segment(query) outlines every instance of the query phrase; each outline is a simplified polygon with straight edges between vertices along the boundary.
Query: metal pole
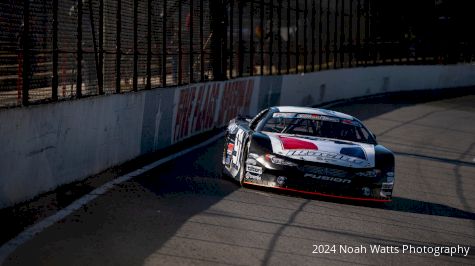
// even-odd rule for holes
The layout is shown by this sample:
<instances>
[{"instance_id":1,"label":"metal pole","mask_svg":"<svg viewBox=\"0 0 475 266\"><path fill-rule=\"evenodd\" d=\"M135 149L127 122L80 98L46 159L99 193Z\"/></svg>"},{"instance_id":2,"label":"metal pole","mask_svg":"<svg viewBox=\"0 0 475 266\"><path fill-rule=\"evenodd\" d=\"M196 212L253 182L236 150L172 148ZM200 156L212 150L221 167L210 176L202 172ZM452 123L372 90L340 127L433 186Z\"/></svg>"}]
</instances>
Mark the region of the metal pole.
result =
<instances>
[{"instance_id":1,"label":"metal pole","mask_svg":"<svg viewBox=\"0 0 475 266\"><path fill-rule=\"evenodd\" d=\"M322 69L323 58L321 57L323 56L322 51L323 46L322 48L323 43L322 38L322 18L323 14L322 1L324 0L319 0L319 29L318 33L319 39L319 71L323 70Z\"/></svg>"},{"instance_id":2,"label":"metal pole","mask_svg":"<svg viewBox=\"0 0 475 266\"><path fill-rule=\"evenodd\" d=\"M232 78L233 78L233 59L234 55L233 46L234 39L233 41L234 29L233 30L234 24L233 22L234 18L234 1L232 0L230 0L230 14L229 19L230 17L230 24L229 22L230 28L229 26L230 42L230 52L229 57L230 57L229 73L229 77Z\"/></svg>"},{"instance_id":3,"label":"metal pole","mask_svg":"<svg viewBox=\"0 0 475 266\"><path fill-rule=\"evenodd\" d=\"M92 0L88 0L88 4L89 14L90 23L92 38L94 54L94 59L96 70L96 77L99 81L99 77L100 76L99 71L100 73L100 67L98 55L98 49L96 39L95 28L93 14ZM88 71L91 71L89 68ZM99 84L99 82L98 81L98 86ZM98 93L100 90L99 88L99 90Z\"/></svg>"},{"instance_id":4,"label":"metal pole","mask_svg":"<svg viewBox=\"0 0 475 266\"><path fill-rule=\"evenodd\" d=\"M116 71L116 93L120 93L121 91L121 8L121 0L117 0L117 4L116 23L117 32L116 35Z\"/></svg>"},{"instance_id":5,"label":"metal pole","mask_svg":"<svg viewBox=\"0 0 475 266\"><path fill-rule=\"evenodd\" d=\"M269 75L271 75L273 74L272 70L273 62L273 22L273 11L274 9L273 0L270 0L270 17L269 40L269 47L268 51L269 63Z\"/></svg>"},{"instance_id":6,"label":"metal pole","mask_svg":"<svg viewBox=\"0 0 475 266\"><path fill-rule=\"evenodd\" d=\"M137 91L138 89L138 0L134 0L133 17L133 39L134 37L133 43L134 49L133 70L133 91Z\"/></svg>"},{"instance_id":7,"label":"metal pole","mask_svg":"<svg viewBox=\"0 0 475 266\"><path fill-rule=\"evenodd\" d=\"M300 72L299 71L299 61L300 57L299 44L299 11L300 13L299 6L299 1L301 0L298 0L294 3L296 3L296 28L295 32L296 40L295 38L296 52L295 50L296 58L296 73Z\"/></svg>"},{"instance_id":8,"label":"metal pole","mask_svg":"<svg viewBox=\"0 0 475 266\"><path fill-rule=\"evenodd\" d=\"M338 40L338 2L340 1L336 0L335 1L335 5L334 24L334 34L333 39L334 37L333 46L333 68L335 69L337 68L338 56L338 48L337 44Z\"/></svg>"},{"instance_id":9,"label":"metal pole","mask_svg":"<svg viewBox=\"0 0 475 266\"><path fill-rule=\"evenodd\" d=\"M23 56L22 75L22 105L27 106L29 103L29 91L31 71L30 60L30 35L29 31L30 23L30 0L25 0L23 8L23 23L24 25L22 39Z\"/></svg>"},{"instance_id":10,"label":"metal pole","mask_svg":"<svg viewBox=\"0 0 475 266\"><path fill-rule=\"evenodd\" d=\"M148 0L147 3L147 64L146 68L147 74L146 89L151 89L151 70L152 50L152 44L151 46L152 38L152 0Z\"/></svg>"},{"instance_id":11,"label":"metal pole","mask_svg":"<svg viewBox=\"0 0 475 266\"><path fill-rule=\"evenodd\" d=\"M306 73L307 71L307 59L308 55L307 36L307 25L308 7L308 0L303 0L305 1L304 4L304 59L303 72Z\"/></svg>"},{"instance_id":12,"label":"metal pole","mask_svg":"<svg viewBox=\"0 0 475 266\"><path fill-rule=\"evenodd\" d=\"M260 74L261 76L265 73L263 73L264 69L264 28L263 22L264 24L264 1L262 0L260 0L260 27L261 31L260 40L260 63Z\"/></svg>"},{"instance_id":13,"label":"metal pole","mask_svg":"<svg viewBox=\"0 0 475 266\"><path fill-rule=\"evenodd\" d=\"M282 27L282 0L278 0L278 27L279 31L278 44L278 75L280 75L282 74L281 70L282 64L282 38L280 35L280 31Z\"/></svg>"},{"instance_id":14,"label":"metal pole","mask_svg":"<svg viewBox=\"0 0 475 266\"><path fill-rule=\"evenodd\" d=\"M358 66L360 65L359 61L361 58L361 0L357 0L357 18L356 39L356 51L355 55L356 59L356 66Z\"/></svg>"},{"instance_id":15,"label":"metal pole","mask_svg":"<svg viewBox=\"0 0 475 266\"><path fill-rule=\"evenodd\" d=\"M325 51L326 61L326 69L329 69L330 53L330 0L327 0L327 14L326 29L327 33L326 36L326 47Z\"/></svg>"},{"instance_id":16,"label":"metal pole","mask_svg":"<svg viewBox=\"0 0 475 266\"><path fill-rule=\"evenodd\" d=\"M162 27L162 51L161 66L162 64L161 75L162 87L166 87L167 85L167 66L166 68L167 60L167 49L166 51L167 45L167 31L166 33L167 25L166 21L167 7L167 1L165 0L163 2L163 6Z\"/></svg>"},{"instance_id":17,"label":"metal pole","mask_svg":"<svg viewBox=\"0 0 475 266\"><path fill-rule=\"evenodd\" d=\"M312 0L312 17L311 24L312 24L311 28L312 32L311 36L312 42L312 48L311 52L312 56L311 65L311 71L314 72L315 70L315 57L316 51L315 47L316 43L315 37L316 23L316 12L315 1L317 0Z\"/></svg>"},{"instance_id":18,"label":"metal pole","mask_svg":"<svg viewBox=\"0 0 475 266\"><path fill-rule=\"evenodd\" d=\"M370 52L369 41L370 40L369 35L369 0L365 0L365 39L365 51L366 49L365 58L365 65L368 65L368 60L370 56Z\"/></svg>"},{"instance_id":19,"label":"metal pole","mask_svg":"<svg viewBox=\"0 0 475 266\"><path fill-rule=\"evenodd\" d=\"M290 74L290 67L291 63L290 62L291 58L290 53L290 23L291 15L290 17L291 11L291 7L290 2L292 1L287 1L287 54L286 52L287 58L287 74Z\"/></svg>"},{"instance_id":20,"label":"metal pole","mask_svg":"<svg viewBox=\"0 0 475 266\"><path fill-rule=\"evenodd\" d=\"M253 76L254 74L254 55L255 51L254 42L254 15L253 17L254 9L254 1L250 1L250 53L249 57L250 61L250 76Z\"/></svg>"},{"instance_id":21,"label":"metal pole","mask_svg":"<svg viewBox=\"0 0 475 266\"><path fill-rule=\"evenodd\" d=\"M340 15L340 48L339 46L340 52L340 67L344 68L345 54L345 46L344 48L345 42L345 29L344 25L345 9L345 0L342 0L341 10Z\"/></svg>"},{"instance_id":22,"label":"metal pole","mask_svg":"<svg viewBox=\"0 0 475 266\"><path fill-rule=\"evenodd\" d=\"M76 61L77 67L76 89L76 97L80 98L81 96L82 98L82 61L83 57L82 44L82 25L83 7L82 0L78 0L78 6L77 27L77 63ZM29 1L24 1L27 2Z\"/></svg>"},{"instance_id":23,"label":"metal pole","mask_svg":"<svg viewBox=\"0 0 475 266\"><path fill-rule=\"evenodd\" d=\"M239 29L238 36L238 76L242 78L243 72L243 60L244 56L243 51L243 38L242 34L243 22L243 2L239 0L238 5L238 24Z\"/></svg>"},{"instance_id":24,"label":"metal pole","mask_svg":"<svg viewBox=\"0 0 475 266\"><path fill-rule=\"evenodd\" d=\"M53 64L52 68L53 72L52 81L52 100L54 101L58 100L58 0L53 0L53 54Z\"/></svg>"},{"instance_id":25,"label":"metal pole","mask_svg":"<svg viewBox=\"0 0 475 266\"><path fill-rule=\"evenodd\" d=\"M178 1L178 85L182 85L183 71L183 62L182 43L182 1Z\"/></svg>"},{"instance_id":26,"label":"metal pole","mask_svg":"<svg viewBox=\"0 0 475 266\"><path fill-rule=\"evenodd\" d=\"M103 12L104 4L103 0L99 0L99 37L99 63L98 80L99 94L104 94L104 85L103 87L104 81L103 75L104 55L104 51L103 47L104 37L103 30L104 32L104 14Z\"/></svg>"},{"instance_id":27,"label":"metal pole","mask_svg":"<svg viewBox=\"0 0 475 266\"><path fill-rule=\"evenodd\" d=\"M205 78L204 77L204 36L203 17L203 12L204 14L203 5L203 0L200 0L200 78L201 82L203 82Z\"/></svg>"},{"instance_id":28,"label":"metal pole","mask_svg":"<svg viewBox=\"0 0 475 266\"><path fill-rule=\"evenodd\" d=\"M350 0L349 15L349 63L348 61L349 67L352 67L353 53L354 52L353 48L353 1L355 0Z\"/></svg>"}]
</instances>

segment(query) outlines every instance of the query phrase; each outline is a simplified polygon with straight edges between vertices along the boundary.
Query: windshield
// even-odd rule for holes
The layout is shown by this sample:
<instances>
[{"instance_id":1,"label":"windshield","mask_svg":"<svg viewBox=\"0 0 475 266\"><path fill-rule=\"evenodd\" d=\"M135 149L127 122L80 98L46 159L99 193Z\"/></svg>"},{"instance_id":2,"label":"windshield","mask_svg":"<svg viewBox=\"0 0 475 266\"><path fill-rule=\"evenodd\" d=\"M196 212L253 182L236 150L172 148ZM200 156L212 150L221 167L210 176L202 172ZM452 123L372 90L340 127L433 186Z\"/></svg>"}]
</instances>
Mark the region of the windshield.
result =
<instances>
[{"instance_id":1,"label":"windshield","mask_svg":"<svg viewBox=\"0 0 475 266\"><path fill-rule=\"evenodd\" d=\"M355 120L341 119L336 117L312 114L292 113L274 113L272 117L268 119L262 127L262 131L278 133L292 134L337 139L374 144L375 142L371 135L368 131L359 121Z\"/></svg>"}]
</instances>

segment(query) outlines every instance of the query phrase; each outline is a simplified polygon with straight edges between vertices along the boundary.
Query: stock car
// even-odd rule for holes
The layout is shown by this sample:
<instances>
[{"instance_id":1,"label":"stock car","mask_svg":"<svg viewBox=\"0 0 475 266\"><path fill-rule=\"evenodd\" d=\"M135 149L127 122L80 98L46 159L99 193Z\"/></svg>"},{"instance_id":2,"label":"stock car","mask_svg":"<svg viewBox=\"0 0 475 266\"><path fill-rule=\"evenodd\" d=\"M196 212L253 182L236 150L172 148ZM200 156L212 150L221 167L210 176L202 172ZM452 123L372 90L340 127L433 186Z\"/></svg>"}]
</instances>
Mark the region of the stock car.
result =
<instances>
[{"instance_id":1,"label":"stock car","mask_svg":"<svg viewBox=\"0 0 475 266\"><path fill-rule=\"evenodd\" d=\"M253 118L238 116L230 121L225 132L225 142L222 160L224 174L233 178L241 184L261 186L307 194L357 200L385 202L391 201L394 183L394 154L388 149L377 143L375 135L363 125L360 120L344 113L324 109L284 106L277 106L263 110Z\"/></svg>"}]
</instances>

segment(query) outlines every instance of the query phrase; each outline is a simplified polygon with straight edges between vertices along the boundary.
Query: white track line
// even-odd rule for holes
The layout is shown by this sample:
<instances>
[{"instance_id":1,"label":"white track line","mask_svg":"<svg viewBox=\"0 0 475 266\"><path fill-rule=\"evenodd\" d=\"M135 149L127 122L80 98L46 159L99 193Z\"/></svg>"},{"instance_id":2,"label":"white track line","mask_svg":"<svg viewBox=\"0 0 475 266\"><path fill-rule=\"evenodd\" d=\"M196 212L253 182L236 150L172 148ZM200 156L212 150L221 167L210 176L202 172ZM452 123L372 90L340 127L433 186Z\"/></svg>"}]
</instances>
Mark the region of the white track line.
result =
<instances>
[{"instance_id":1,"label":"white track line","mask_svg":"<svg viewBox=\"0 0 475 266\"><path fill-rule=\"evenodd\" d=\"M0 264L2 264L5 260L16 248L25 243L50 226L58 222L82 207L97 197L105 193L117 185L121 183L129 180L163 164L192 151L210 144L222 137L224 133L224 131L199 144L161 159L154 162L134 171L110 181L95 189L89 193L78 199L63 209L60 210L56 213L29 227L18 235L13 239L4 244L0 248Z\"/></svg>"}]
</instances>

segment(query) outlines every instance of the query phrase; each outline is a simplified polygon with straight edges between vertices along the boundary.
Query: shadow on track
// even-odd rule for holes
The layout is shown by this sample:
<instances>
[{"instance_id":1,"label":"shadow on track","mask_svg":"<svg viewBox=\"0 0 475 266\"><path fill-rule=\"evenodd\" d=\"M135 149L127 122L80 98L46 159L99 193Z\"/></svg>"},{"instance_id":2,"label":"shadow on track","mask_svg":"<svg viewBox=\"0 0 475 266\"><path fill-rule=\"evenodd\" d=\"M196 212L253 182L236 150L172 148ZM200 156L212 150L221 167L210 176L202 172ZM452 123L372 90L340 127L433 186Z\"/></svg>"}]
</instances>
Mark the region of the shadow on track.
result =
<instances>
[{"instance_id":1,"label":"shadow on track","mask_svg":"<svg viewBox=\"0 0 475 266\"><path fill-rule=\"evenodd\" d=\"M401 212L413 213L438 216L464 219L475 220L475 213L470 212L451 207L446 205L410 199L398 197L393 198L392 202L384 203L380 203L360 201L354 201L343 199L339 199L320 196L306 195L295 192L280 191L270 188L252 186L248 186L248 189L253 189L270 193L312 200L336 203L350 205L389 210Z\"/></svg>"}]
</instances>

